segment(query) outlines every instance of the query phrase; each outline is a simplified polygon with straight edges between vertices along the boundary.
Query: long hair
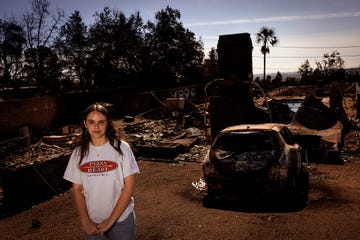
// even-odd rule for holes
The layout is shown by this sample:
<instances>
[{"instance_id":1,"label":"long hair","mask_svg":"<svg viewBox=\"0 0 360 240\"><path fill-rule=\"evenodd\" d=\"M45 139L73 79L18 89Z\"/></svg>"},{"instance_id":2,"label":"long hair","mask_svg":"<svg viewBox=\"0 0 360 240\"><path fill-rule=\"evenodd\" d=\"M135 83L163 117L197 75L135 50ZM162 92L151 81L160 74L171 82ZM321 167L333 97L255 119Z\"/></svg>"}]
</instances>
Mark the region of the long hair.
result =
<instances>
[{"instance_id":1,"label":"long hair","mask_svg":"<svg viewBox=\"0 0 360 240\"><path fill-rule=\"evenodd\" d=\"M121 154L122 154L121 148L120 148L122 137L119 132L116 131L110 114L106 107L99 103L94 103L86 108L82 116L82 132L79 144L80 157L79 164L80 165L83 159L88 155L89 151L89 146L91 139L91 137L85 126L84 122L86 119L89 113L93 111L97 111L105 115L107 122L107 128L105 134L108 139L109 142L114 149Z\"/></svg>"}]
</instances>

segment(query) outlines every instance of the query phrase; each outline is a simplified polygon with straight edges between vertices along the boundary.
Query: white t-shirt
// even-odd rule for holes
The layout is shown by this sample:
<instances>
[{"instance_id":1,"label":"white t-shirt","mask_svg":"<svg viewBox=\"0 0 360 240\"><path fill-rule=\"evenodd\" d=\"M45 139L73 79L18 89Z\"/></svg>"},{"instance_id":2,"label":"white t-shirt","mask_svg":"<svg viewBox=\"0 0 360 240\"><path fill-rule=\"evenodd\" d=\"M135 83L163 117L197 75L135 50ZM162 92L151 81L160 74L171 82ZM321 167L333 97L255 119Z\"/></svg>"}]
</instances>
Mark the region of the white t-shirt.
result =
<instances>
[{"instance_id":1,"label":"white t-shirt","mask_svg":"<svg viewBox=\"0 0 360 240\"><path fill-rule=\"evenodd\" d=\"M80 152L78 147L73 151L64 174L64 179L74 183L81 184L83 187L83 192L86 202L88 213L91 220L96 223L100 223L108 218L113 210L124 186L124 178L139 172L139 169L132 151L130 147L126 142L122 141L120 146L123 154L121 155L113 148L109 142L101 146L95 146L90 143L89 146L89 153L83 160L79 167ZM132 197L127 207L117 221L119 222L124 220L133 210L134 206L134 201Z\"/></svg>"}]
</instances>

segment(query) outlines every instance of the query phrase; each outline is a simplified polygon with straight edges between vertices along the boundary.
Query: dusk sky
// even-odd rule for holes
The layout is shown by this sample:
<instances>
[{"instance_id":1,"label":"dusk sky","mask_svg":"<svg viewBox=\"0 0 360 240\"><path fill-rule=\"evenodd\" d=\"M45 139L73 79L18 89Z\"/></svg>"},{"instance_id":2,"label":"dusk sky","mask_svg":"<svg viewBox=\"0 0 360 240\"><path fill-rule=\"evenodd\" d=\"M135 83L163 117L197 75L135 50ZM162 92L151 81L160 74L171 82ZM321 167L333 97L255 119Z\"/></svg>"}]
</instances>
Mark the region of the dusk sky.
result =
<instances>
[{"instance_id":1,"label":"dusk sky","mask_svg":"<svg viewBox=\"0 0 360 240\"><path fill-rule=\"evenodd\" d=\"M247 32L251 34L253 45L253 70L254 74L263 72L263 59L260 51L260 47L256 42L255 36L262 26L274 28L280 41L276 47L271 47L267 60L267 73L276 72L292 72L297 71L299 66L308 58L311 65L315 68L315 60L321 61L323 53L330 53L337 50L345 61L345 68L360 67L360 0L323 0L319 1L309 0L175 0L168 1L161 0L50 0L52 10L58 8L64 10L67 17L71 15L74 10L79 10L84 21L89 27L94 21L94 12L101 12L105 6L121 11L127 16L138 11L145 23L148 19L154 22L154 14L167 6L180 10L181 14L181 23L196 35L197 39L201 38L204 44L206 57L212 46L216 49L219 35ZM26 12L31 11L31 0L1 0L0 18L7 19L14 15L19 17Z\"/></svg>"}]
</instances>

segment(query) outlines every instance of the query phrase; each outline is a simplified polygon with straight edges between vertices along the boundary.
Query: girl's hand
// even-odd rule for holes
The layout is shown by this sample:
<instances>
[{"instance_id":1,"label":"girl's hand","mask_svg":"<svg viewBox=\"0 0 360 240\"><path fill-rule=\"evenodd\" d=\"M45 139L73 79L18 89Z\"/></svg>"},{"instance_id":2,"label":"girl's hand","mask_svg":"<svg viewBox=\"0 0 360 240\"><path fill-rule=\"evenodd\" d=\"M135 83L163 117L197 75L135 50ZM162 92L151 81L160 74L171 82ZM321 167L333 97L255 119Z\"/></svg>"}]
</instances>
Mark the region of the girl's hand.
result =
<instances>
[{"instance_id":1,"label":"girl's hand","mask_svg":"<svg viewBox=\"0 0 360 240\"><path fill-rule=\"evenodd\" d=\"M95 235L100 233L97 228L97 225L93 222L89 220L90 221L83 222L82 224L83 228L87 234L91 235Z\"/></svg>"},{"instance_id":2,"label":"girl's hand","mask_svg":"<svg viewBox=\"0 0 360 240\"><path fill-rule=\"evenodd\" d=\"M115 222L109 219L106 220L101 223L97 225L97 230L102 233L107 231L111 228L114 223Z\"/></svg>"}]
</instances>

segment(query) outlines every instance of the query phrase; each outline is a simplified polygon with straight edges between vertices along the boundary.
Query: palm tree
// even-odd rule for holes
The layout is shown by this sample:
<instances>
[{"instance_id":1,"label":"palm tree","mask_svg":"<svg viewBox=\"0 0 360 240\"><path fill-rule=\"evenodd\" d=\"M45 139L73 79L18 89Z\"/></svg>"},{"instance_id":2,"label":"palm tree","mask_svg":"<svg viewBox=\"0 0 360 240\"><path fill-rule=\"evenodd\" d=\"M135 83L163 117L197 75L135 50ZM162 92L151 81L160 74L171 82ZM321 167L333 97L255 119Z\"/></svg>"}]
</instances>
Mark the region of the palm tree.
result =
<instances>
[{"instance_id":1,"label":"palm tree","mask_svg":"<svg viewBox=\"0 0 360 240\"><path fill-rule=\"evenodd\" d=\"M272 28L270 28L263 26L260 30L256 35L256 40L259 45L259 43L263 43L263 44L261 48L261 52L264 56L264 69L263 78L265 82L266 76L266 54L271 52L270 51L268 44L269 44L272 46L276 45L279 41L279 40L275 34L275 30Z\"/></svg>"}]
</instances>

